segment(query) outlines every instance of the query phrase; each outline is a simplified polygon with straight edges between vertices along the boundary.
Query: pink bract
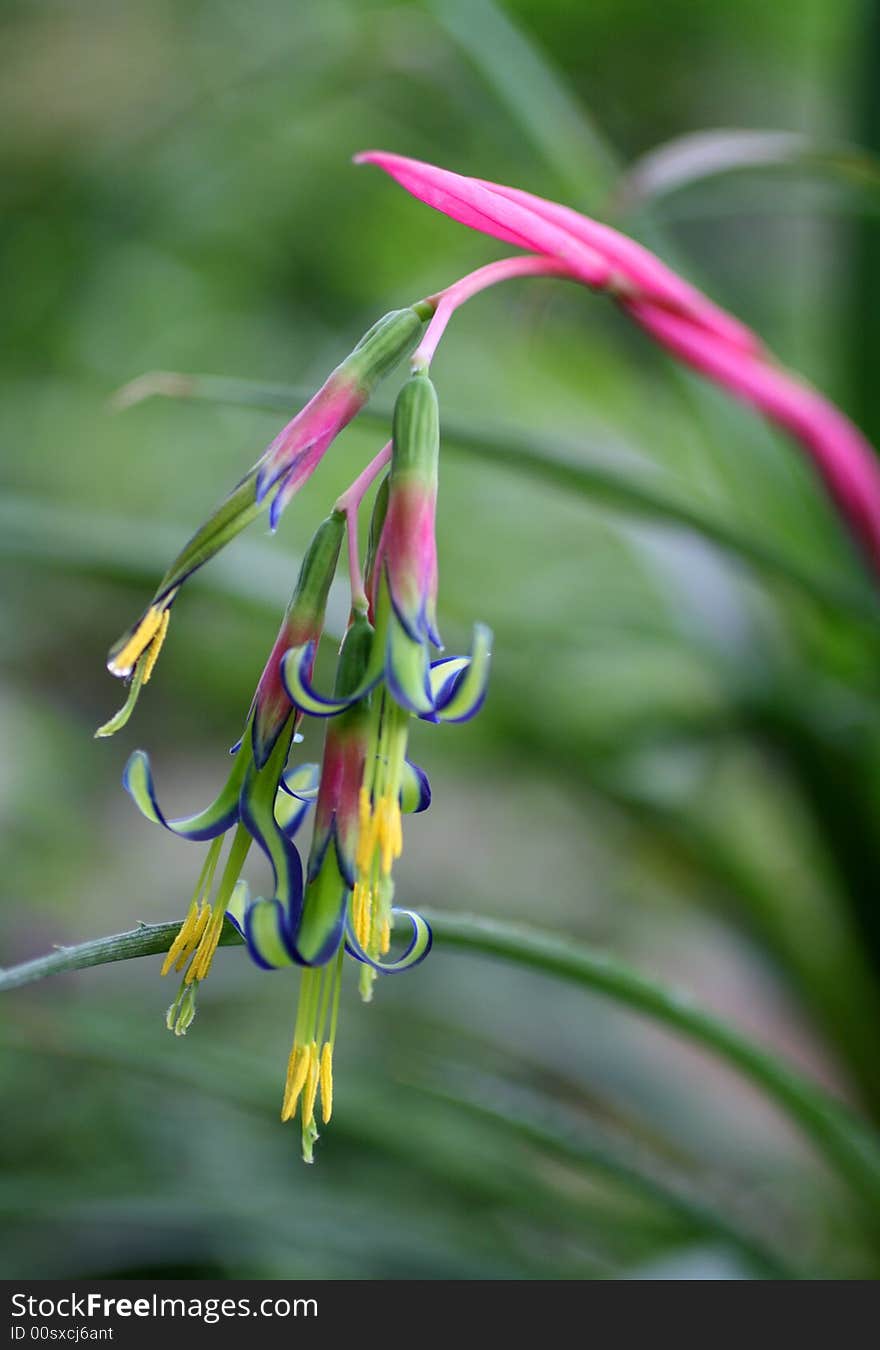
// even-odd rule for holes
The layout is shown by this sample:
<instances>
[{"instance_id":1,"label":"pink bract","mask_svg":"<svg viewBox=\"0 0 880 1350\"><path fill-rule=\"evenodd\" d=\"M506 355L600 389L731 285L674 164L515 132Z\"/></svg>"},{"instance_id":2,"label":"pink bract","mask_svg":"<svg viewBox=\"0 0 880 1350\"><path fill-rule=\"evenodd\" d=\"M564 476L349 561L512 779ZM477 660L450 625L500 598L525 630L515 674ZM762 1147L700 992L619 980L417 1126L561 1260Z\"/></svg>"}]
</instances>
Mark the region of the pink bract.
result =
<instances>
[{"instance_id":1,"label":"pink bract","mask_svg":"<svg viewBox=\"0 0 880 1350\"><path fill-rule=\"evenodd\" d=\"M423 162L378 150L358 155L356 161L378 165L417 198L470 227L522 248L533 250L564 263L570 275L595 288L608 290L640 327L671 354L752 406L790 433L806 449L852 531L864 547L875 573L880 574L880 469L873 448L846 416L825 398L772 360L755 334L674 273L651 252L619 232L563 206L515 188L459 175Z\"/></svg>"}]
</instances>

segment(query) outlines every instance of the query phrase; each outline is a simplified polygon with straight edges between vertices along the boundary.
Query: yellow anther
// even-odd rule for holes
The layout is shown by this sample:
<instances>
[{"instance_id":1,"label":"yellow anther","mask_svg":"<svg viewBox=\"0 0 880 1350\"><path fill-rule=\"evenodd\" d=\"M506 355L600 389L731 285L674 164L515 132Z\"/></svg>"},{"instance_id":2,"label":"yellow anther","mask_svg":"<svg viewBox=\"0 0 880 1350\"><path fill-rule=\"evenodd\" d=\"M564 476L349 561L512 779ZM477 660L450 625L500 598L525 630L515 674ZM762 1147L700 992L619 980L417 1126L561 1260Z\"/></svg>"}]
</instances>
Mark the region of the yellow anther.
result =
<instances>
[{"instance_id":1,"label":"yellow anther","mask_svg":"<svg viewBox=\"0 0 880 1350\"><path fill-rule=\"evenodd\" d=\"M199 938L195 935L200 919L200 913L198 903L194 900L167 954L160 973L165 975L180 962L184 961L197 944Z\"/></svg>"},{"instance_id":2,"label":"yellow anther","mask_svg":"<svg viewBox=\"0 0 880 1350\"><path fill-rule=\"evenodd\" d=\"M399 804L390 794L386 794L376 805L378 843L381 853L381 871L384 876L390 875L394 860L402 853L402 831Z\"/></svg>"},{"instance_id":3,"label":"yellow anther","mask_svg":"<svg viewBox=\"0 0 880 1350\"><path fill-rule=\"evenodd\" d=\"M361 946L366 949L369 943L372 920L373 896L370 888L365 882L357 882L355 890L355 911L354 916L355 934Z\"/></svg>"},{"instance_id":4,"label":"yellow anther","mask_svg":"<svg viewBox=\"0 0 880 1350\"><path fill-rule=\"evenodd\" d=\"M213 911L209 911L211 921L204 924L193 960L185 976L187 982L204 980L209 973L218 944L223 925L224 909L220 907Z\"/></svg>"},{"instance_id":5,"label":"yellow anther","mask_svg":"<svg viewBox=\"0 0 880 1350\"><path fill-rule=\"evenodd\" d=\"M333 1099L332 1045L326 1041L321 1051L320 1068L320 1084L322 1119L325 1124L329 1123L332 1115Z\"/></svg>"},{"instance_id":6,"label":"yellow anther","mask_svg":"<svg viewBox=\"0 0 880 1350\"><path fill-rule=\"evenodd\" d=\"M390 948L391 936L391 927L388 919L384 918L382 922L381 929L379 948L381 956L387 954Z\"/></svg>"},{"instance_id":7,"label":"yellow anther","mask_svg":"<svg viewBox=\"0 0 880 1350\"><path fill-rule=\"evenodd\" d=\"M156 634L146 651L144 670L142 678L142 685L146 685L150 679L161 651L168 629L171 612L169 607L163 611L160 624Z\"/></svg>"},{"instance_id":8,"label":"yellow anther","mask_svg":"<svg viewBox=\"0 0 880 1350\"><path fill-rule=\"evenodd\" d=\"M355 859L357 870L361 872L366 872L371 868L373 853L376 842L378 822L373 810L369 792L365 787L361 787L359 797L359 823L358 840Z\"/></svg>"},{"instance_id":9,"label":"yellow anther","mask_svg":"<svg viewBox=\"0 0 880 1350\"><path fill-rule=\"evenodd\" d=\"M186 948L175 963L175 970L180 973L190 956L198 947L210 920L212 911L210 906L206 900L202 906L187 942Z\"/></svg>"},{"instance_id":10,"label":"yellow anther","mask_svg":"<svg viewBox=\"0 0 880 1350\"><path fill-rule=\"evenodd\" d=\"M129 675L137 661L164 623L167 629L166 609L153 605L146 612L123 646L108 662L108 668L113 674L125 677Z\"/></svg>"},{"instance_id":11,"label":"yellow anther","mask_svg":"<svg viewBox=\"0 0 880 1350\"><path fill-rule=\"evenodd\" d=\"M318 1090L320 1071L319 1058L317 1045L314 1040L308 1048L308 1067L301 1112L303 1125L307 1126L314 1121L314 1109Z\"/></svg>"},{"instance_id":12,"label":"yellow anther","mask_svg":"<svg viewBox=\"0 0 880 1350\"><path fill-rule=\"evenodd\" d=\"M361 834L365 833L369 825L372 811L369 791L362 785L359 792L359 830Z\"/></svg>"},{"instance_id":13,"label":"yellow anther","mask_svg":"<svg viewBox=\"0 0 880 1350\"><path fill-rule=\"evenodd\" d=\"M305 1084L310 1064L309 1048L294 1044L289 1058L281 1116L282 1121L286 1121L292 1118L295 1113L299 1097Z\"/></svg>"}]
</instances>

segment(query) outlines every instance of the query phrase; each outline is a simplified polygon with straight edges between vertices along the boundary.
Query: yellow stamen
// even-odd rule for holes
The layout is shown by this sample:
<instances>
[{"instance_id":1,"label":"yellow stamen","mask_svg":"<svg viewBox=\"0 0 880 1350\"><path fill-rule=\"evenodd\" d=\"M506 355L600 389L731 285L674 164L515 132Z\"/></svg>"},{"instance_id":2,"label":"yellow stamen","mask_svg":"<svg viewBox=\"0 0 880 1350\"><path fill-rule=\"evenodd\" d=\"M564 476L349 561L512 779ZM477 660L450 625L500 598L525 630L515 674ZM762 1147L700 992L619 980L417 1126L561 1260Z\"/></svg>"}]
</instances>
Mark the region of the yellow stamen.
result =
<instances>
[{"instance_id":1,"label":"yellow stamen","mask_svg":"<svg viewBox=\"0 0 880 1350\"><path fill-rule=\"evenodd\" d=\"M185 960L197 944L202 931L199 927L203 912L194 900L167 954L161 970L161 975L165 975L181 961Z\"/></svg>"},{"instance_id":2,"label":"yellow stamen","mask_svg":"<svg viewBox=\"0 0 880 1350\"><path fill-rule=\"evenodd\" d=\"M400 808L399 801L395 800L393 804L392 813L392 844L395 858L399 858L402 854L403 848L402 818Z\"/></svg>"},{"instance_id":3,"label":"yellow stamen","mask_svg":"<svg viewBox=\"0 0 880 1350\"><path fill-rule=\"evenodd\" d=\"M356 883L355 894L355 912L354 916L355 934L361 946L366 949L369 943L372 920L373 897L371 889L367 883L361 881Z\"/></svg>"},{"instance_id":4,"label":"yellow stamen","mask_svg":"<svg viewBox=\"0 0 880 1350\"><path fill-rule=\"evenodd\" d=\"M295 1113L299 1097L305 1084L310 1064L309 1048L294 1044L289 1060L281 1116L282 1121L286 1121L292 1118Z\"/></svg>"},{"instance_id":5,"label":"yellow stamen","mask_svg":"<svg viewBox=\"0 0 880 1350\"><path fill-rule=\"evenodd\" d=\"M197 948L192 962L185 976L185 981L203 980L207 977L218 945L224 918L224 906L219 906L210 912L210 921L202 927Z\"/></svg>"},{"instance_id":6,"label":"yellow stamen","mask_svg":"<svg viewBox=\"0 0 880 1350\"><path fill-rule=\"evenodd\" d=\"M181 954L174 967L177 972L181 972L192 954L198 947L211 917L211 907L208 903L204 902L186 948Z\"/></svg>"},{"instance_id":7,"label":"yellow stamen","mask_svg":"<svg viewBox=\"0 0 880 1350\"><path fill-rule=\"evenodd\" d=\"M365 872L369 870L371 863L376 840L377 821L373 813L369 791L362 785L359 796L359 820L358 841L355 860L358 871Z\"/></svg>"},{"instance_id":8,"label":"yellow stamen","mask_svg":"<svg viewBox=\"0 0 880 1350\"><path fill-rule=\"evenodd\" d=\"M161 651L168 629L171 613L170 608L163 611L160 624L157 632L146 651L146 656L142 681L142 685L146 685L150 679Z\"/></svg>"},{"instance_id":9,"label":"yellow stamen","mask_svg":"<svg viewBox=\"0 0 880 1350\"><path fill-rule=\"evenodd\" d=\"M314 1120L314 1108L318 1090L320 1071L317 1044L314 1040L308 1048L308 1072L304 1092L302 1106L302 1121L304 1126L310 1125Z\"/></svg>"},{"instance_id":10,"label":"yellow stamen","mask_svg":"<svg viewBox=\"0 0 880 1350\"><path fill-rule=\"evenodd\" d=\"M379 947L380 955L386 955L390 949L391 935L391 928L388 918L384 918L382 921Z\"/></svg>"},{"instance_id":11,"label":"yellow stamen","mask_svg":"<svg viewBox=\"0 0 880 1350\"><path fill-rule=\"evenodd\" d=\"M123 646L108 662L108 668L113 674L125 677L130 674L136 662L162 626L167 610L155 605L151 605ZM165 626L167 630L167 620Z\"/></svg>"},{"instance_id":12,"label":"yellow stamen","mask_svg":"<svg viewBox=\"0 0 880 1350\"><path fill-rule=\"evenodd\" d=\"M325 1042L321 1052L320 1069L320 1083L322 1118L325 1124L329 1123L332 1115L333 1099L333 1084L332 1047L330 1042Z\"/></svg>"},{"instance_id":13,"label":"yellow stamen","mask_svg":"<svg viewBox=\"0 0 880 1350\"><path fill-rule=\"evenodd\" d=\"M394 860L402 853L402 831L399 804L390 794L386 794L377 804L376 814L378 842L381 854L381 871L384 876L390 875Z\"/></svg>"}]
</instances>

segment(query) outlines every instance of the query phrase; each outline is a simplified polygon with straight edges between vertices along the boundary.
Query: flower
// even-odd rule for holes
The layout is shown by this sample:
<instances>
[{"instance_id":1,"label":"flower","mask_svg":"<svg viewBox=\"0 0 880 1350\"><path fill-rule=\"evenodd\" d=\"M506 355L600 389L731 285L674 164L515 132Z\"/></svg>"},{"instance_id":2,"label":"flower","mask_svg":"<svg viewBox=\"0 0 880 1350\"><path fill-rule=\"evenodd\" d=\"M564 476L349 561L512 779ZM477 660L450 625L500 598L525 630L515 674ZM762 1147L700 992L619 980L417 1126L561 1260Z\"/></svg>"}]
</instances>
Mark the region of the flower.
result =
<instances>
[{"instance_id":1,"label":"flower","mask_svg":"<svg viewBox=\"0 0 880 1350\"><path fill-rule=\"evenodd\" d=\"M148 755L139 749L128 759L122 783L144 816L184 839L212 842L185 919L163 966L163 975L173 969L184 972L179 994L168 1012L168 1027L183 1035L193 1020L197 987L207 977L220 936L226 909L232 902L251 843L255 841L269 860L274 877L274 894L290 916L298 916L302 908L303 882L301 861L292 840L316 792L316 766L304 765L288 771L287 763L300 715L277 677L282 656L292 641L308 640L314 646L322 631L328 591L336 568L344 529L344 518L334 513L319 527L304 558L293 595L253 700L242 739L234 749L234 763L225 785L211 805L193 816L169 820L158 804ZM213 901L211 896L226 833L235 830Z\"/></svg>"},{"instance_id":2,"label":"flower","mask_svg":"<svg viewBox=\"0 0 880 1350\"><path fill-rule=\"evenodd\" d=\"M324 1124L330 1121L333 1101L333 1064L343 952L362 965L361 994L369 1002L376 974L396 974L413 968L429 954L432 938L429 924L414 911L395 907L392 867L402 850L401 814L426 810L432 797L426 774L405 757L411 713L395 701L384 683L360 693L378 635L364 610L355 613L341 648L335 685L336 709L328 720L302 910L293 911L283 896L249 899L243 890L231 898L229 916L246 941L252 958L263 968L305 965L280 1115L285 1122L301 1112L303 1158L310 1163L318 1134L315 1113L319 1099ZM389 956L395 920L409 923L409 941L400 956ZM438 664L456 668L438 680L438 688L457 679L468 663L460 658ZM459 705L460 720L476 709L476 698L469 709Z\"/></svg>"},{"instance_id":3,"label":"flower","mask_svg":"<svg viewBox=\"0 0 880 1350\"><path fill-rule=\"evenodd\" d=\"M331 716L344 710L384 679L393 700L406 712L435 721L464 720L475 712L485 691L491 643L490 630L475 625L470 658L430 662L430 647L441 646L436 623L437 569L435 530L439 444L439 420L435 390L425 371L418 371L403 387L395 404L390 472L386 492L378 498L368 579L368 592L376 629L370 659L359 685L347 695L323 696L312 688L309 675L315 654L312 643L290 649L281 662L281 676L290 698L312 716Z\"/></svg>"},{"instance_id":4,"label":"flower","mask_svg":"<svg viewBox=\"0 0 880 1350\"><path fill-rule=\"evenodd\" d=\"M315 639L291 647L280 659L280 677L290 702L307 714L328 719L303 906L293 909L284 895L250 899L241 890L232 897L229 913L260 967L305 966L282 1104L283 1121L300 1114L303 1156L310 1163L318 1133L315 1113L319 1102L324 1123L331 1118L333 1095L333 1064L342 958L345 951L361 965L361 995L369 1002L376 976L400 973L423 961L431 946L431 928L417 913L395 907L392 869L403 848L402 813L424 811L432 800L426 775L406 758L412 716L432 722L467 720L482 705L488 676L491 635L484 626L476 626L471 656L430 660L430 648L439 644L436 622L437 565L434 532L439 434L436 394L425 372L406 382L395 405L389 474L377 494L372 517L365 593L353 578L353 615L341 648L332 697L317 693L311 683ZM401 955L391 955L392 928L400 918L410 925L409 941ZM373 464L385 464L384 451Z\"/></svg>"},{"instance_id":5,"label":"flower","mask_svg":"<svg viewBox=\"0 0 880 1350\"><path fill-rule=\"evenodd\" d=\"M820 394L776 363L749 329L671 271L657 257L628 237L567 207L514 188L456 174L423 162L380 151L368 151L356 157L356 162L376 164L420 200L476 230L563 263L573 278L612 295L631 318L668 352L758 410L789 433L806 449L853 534L860 542L874 571L880 574L880 467L872 447L846 416Z\"/></svg>"},{"instance_id":6,"label":"flower","mask_svg":"<svg viewBox=\"0 0 880 1350\"><path fill-rule=\"evenodd\" d=\"M408 308L390 312L375 324L308 403L273 440L261 458L181 550L164 575L149 605L135 624L111 648L106 665L113 675L132 680L129 696L121 710L95 733L101 737L115 734L129 719L141 688L149 681L167 633L171 608L184 582L268 507L271 528L275 530L284 507L317 466L330 444L367 402L378 382L412 349L433 306L427 301Z\"/></svg>"}]
</instances>

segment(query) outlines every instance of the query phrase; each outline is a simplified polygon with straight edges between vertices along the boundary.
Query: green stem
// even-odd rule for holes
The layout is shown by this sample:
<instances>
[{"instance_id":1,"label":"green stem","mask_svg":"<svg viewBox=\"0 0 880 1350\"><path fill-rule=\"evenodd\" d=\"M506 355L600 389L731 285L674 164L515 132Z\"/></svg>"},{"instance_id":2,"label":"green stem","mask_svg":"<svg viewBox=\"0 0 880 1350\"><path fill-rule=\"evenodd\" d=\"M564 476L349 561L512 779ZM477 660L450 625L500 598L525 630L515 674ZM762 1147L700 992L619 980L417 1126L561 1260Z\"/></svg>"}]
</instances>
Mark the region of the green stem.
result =
<instances>
[{"instance_id":1,"label":"green stem","mask_svg":"<svg viewBox=\"0 0 880 1350\"><path fill-rule=\"evenodd\" d=\"M825 1159L875 1213L880 1211L880 1140L840 1103L777 1057L695 1004L690 995L655 982L616 959L568 939L502 922L460 914L428 913L437 945L497 957L565 979L608 997L678 1031L732 1065L763 1090L812 1142ZM178 931L179 922L142 926L132 931L65 948L0 973L0 993L54 974L166 951ZM220 938L221 945L236 945L242 940L227 922Z\"/></svg>"}]
</instances>

